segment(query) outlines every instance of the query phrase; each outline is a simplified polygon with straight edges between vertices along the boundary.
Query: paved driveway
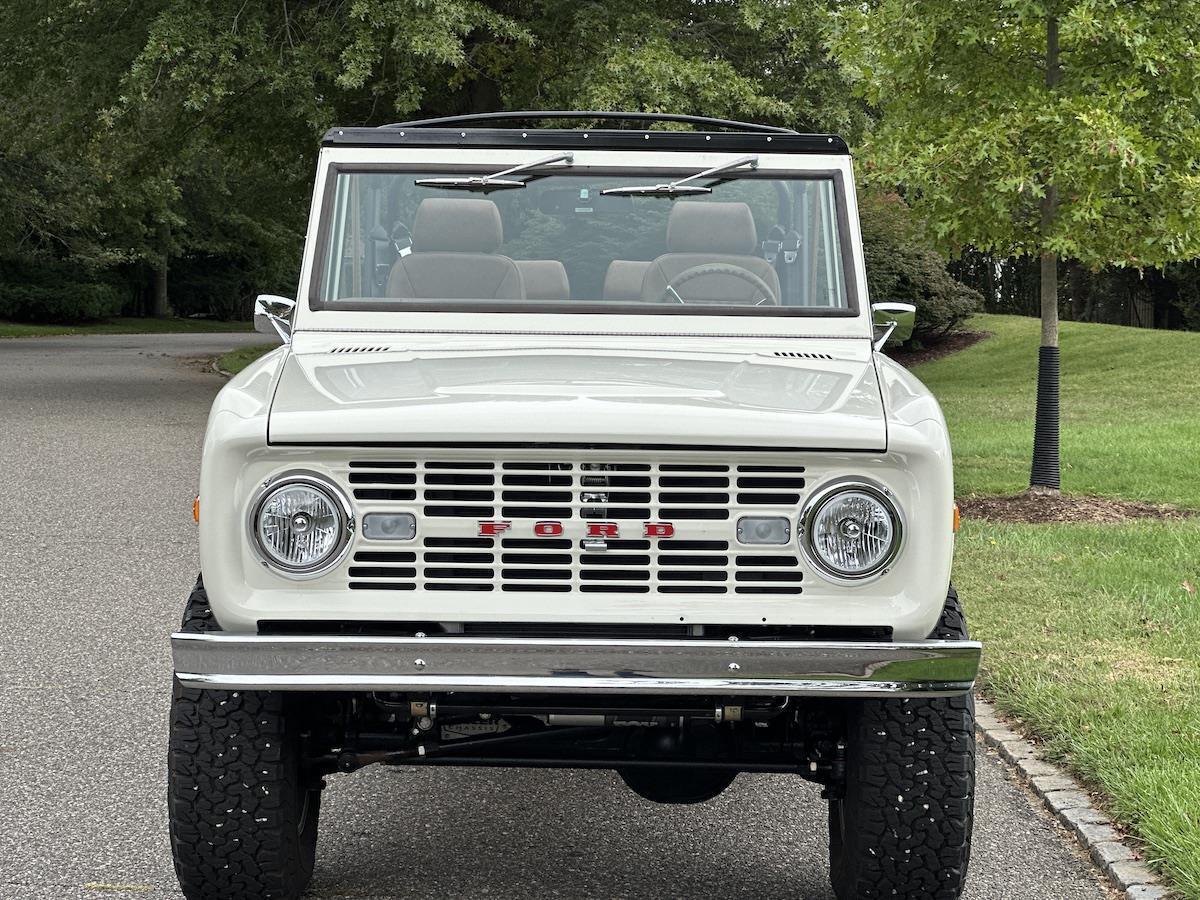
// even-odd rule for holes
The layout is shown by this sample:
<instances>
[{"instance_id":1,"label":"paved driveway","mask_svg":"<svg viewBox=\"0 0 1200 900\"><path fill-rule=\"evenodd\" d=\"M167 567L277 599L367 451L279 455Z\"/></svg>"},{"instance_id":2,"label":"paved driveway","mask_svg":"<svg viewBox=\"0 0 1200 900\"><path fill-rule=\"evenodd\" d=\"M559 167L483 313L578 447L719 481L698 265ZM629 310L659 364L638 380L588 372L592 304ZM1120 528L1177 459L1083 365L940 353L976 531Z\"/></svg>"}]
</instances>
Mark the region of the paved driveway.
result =
<instances>
[{"instance_id":1,"label":"paved driveway","mask_svg":"<svg viewBox=\"0 0 1200 900\"><path fill-rule=\"evenodd\" d=\"M180 357L213 355L236 344L262 342L256 335L163 335L0 340L0 897L14 900L177 896L165 825L165 749L170 670L167 636L176 624L197 565L191 510L205 415L221 380ZM367 898L436 897L788 897L831 900L826 878L824 805L807 783L784 776L743 776L718 801L694 807L660 807L641 801L607 773L375 769L334 778L326 795L313 896ZM1011 784L996 758L981 752L976 845L968 894L972 898L1106 898L1084 856Z\"/></svg>"}]
</instances>

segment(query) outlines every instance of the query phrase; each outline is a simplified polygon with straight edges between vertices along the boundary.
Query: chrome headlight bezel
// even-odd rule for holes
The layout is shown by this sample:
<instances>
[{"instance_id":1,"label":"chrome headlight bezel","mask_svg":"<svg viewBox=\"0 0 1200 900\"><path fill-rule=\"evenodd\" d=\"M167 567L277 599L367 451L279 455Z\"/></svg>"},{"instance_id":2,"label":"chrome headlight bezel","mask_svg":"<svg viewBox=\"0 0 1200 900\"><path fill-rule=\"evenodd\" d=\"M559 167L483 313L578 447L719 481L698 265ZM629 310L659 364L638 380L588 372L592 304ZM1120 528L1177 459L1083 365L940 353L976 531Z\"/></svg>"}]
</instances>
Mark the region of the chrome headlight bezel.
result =
<instances>
[{"instance_id":1,"label":"chrome headlight bezel","mask_svg":"<svg viewBox=\"0 0 1200 900\"><path fill-rule=\"evenodd\" d=\"M884 486L861 478L848 477L833 480L822 485L807 497L802 508L798 532L798 543L805 560L822 577L837 584L856 585L879 577L887 572L903 548L907 529L903 515L893 493ZM865 493L880 504L890 516L894 536L888 551L870 568L861 572L850 573L831 567L816 549L813 538L816 516L826 504L838 495L847 492Z\"/></svg>"},{"instance_id":2,"label":"chrome headlight bezel","mask_svg":"<svg viewBox=\"0 0 1200 900\"><path fill-rule=\"evenodd\" d=\"M262 564L273 572L294 579L314 578L324 574L341 563L349 550L356 526L353 508L347 496L336 482L325 476L307 470L290 470L273 476L265 480L255 493L249 506L246 524L250 545ZM258 529L259 517L267 501L277 490L294 485L301 485L323 494L334 510L338 520L338 538L332 551L317 563L301 567L293 567L282 563L272 556L263 544Z\"/></svg>"}]
</instances>

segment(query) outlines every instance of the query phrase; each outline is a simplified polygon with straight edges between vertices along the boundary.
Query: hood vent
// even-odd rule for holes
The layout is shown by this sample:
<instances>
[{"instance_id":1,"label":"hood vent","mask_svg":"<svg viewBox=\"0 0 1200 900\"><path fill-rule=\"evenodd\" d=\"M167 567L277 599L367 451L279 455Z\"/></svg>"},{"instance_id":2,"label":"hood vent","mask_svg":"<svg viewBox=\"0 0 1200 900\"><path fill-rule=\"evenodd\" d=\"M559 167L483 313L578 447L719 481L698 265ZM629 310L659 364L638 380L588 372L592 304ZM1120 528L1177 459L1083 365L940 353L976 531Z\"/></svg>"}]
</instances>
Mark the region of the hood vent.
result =
<instances>
[{"instance_id":1,"label":"hood vent","mask_svg":"<svg viewBox=\"0 0 1200 900\"><path fill-rule=\"evenodd\" d=\"M796 351L776 351L772 354L776 357L787 358L813 359L826 360L835 360L832 355L825 353L820 353Z\"/></svg>"},{"instance_id":2,"label":"hood vent","mask_svg":"<svg viewBox=\"0 0 1200 900\"><path fill-rule=\"evenodd\" d=\"M332 349L328 352L336 354L347 354L368 353L383 352L391 349L386 346L340 346Z\"/></svg>"}]
</instances>

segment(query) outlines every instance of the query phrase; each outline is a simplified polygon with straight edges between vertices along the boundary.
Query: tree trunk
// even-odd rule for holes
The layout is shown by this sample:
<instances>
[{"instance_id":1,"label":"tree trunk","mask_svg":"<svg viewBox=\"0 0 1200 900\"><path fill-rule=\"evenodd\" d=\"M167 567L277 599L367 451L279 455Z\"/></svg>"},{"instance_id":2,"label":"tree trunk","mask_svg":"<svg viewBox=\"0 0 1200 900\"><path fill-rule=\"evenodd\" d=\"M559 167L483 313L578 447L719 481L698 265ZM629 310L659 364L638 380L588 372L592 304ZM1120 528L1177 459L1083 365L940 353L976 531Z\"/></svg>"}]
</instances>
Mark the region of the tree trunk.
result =
<instances>
[{"instance_id":1,"label":"tree trunk","mask_svg":"<svg viewBox=\"0 0 1200 900\"><path fill-rule=\"evenodd\" d=\"M1061 487L1060 441L1060 370L1057 254L1046 247L1052 230L1057 210L1057 193L1050 177L1040 207L1040 236L1042 245L1040 275L1041 344L1039 350L1038 380L1034 443L1029 492L1033 495L1058 495ZM1059 71L1058 21L1052 17L1047 20L1046 87L1053 93L1058 81Z\"/></svg>"},{"instance_id":2,"label":"tree trunk","mask_svg":"<svg viewBox=\"0 0 1200 900\"><path fill-rule=\"evenodd\" d=\"M1041 345L1039 349L1037 396L1033 455L1029 493L1058 495L1061 485L1060 450L1060 357L1058 328L1057 255L1051 252L1043 252L1041 256Z\"/></svg>"},{"instance_id":3,"label":"tree trunk","mask_svg":"<svg viewBox=\"0 0 1200 900\"><path fill-rule=\"evenodd\" d=\"M170 226L162 223L159 227L159 242L161 249L161 257L155 271L153 314L155 318L167 318L173 315L168 296L168 271Z\"/></svg>"}]
</instances>

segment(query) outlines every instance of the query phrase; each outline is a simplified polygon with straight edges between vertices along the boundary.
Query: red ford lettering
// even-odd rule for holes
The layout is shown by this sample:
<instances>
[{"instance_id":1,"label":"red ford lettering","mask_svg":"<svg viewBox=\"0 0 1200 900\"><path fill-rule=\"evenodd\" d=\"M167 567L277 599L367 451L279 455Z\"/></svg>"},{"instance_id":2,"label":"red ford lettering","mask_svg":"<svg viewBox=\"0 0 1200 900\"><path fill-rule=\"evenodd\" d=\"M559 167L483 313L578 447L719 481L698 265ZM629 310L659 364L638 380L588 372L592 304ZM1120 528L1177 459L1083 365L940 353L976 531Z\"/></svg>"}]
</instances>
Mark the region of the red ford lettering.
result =
<instances>
[{"instance_id":1,"label":"red ford lettering","mask_svg":"<svg viewBox=\"0 0 1200 900\"><path fill-rule=\"evenodd\" d=\"M557 520L539 520L528 526L535 537L562 537L566 532L565 523ZM620 526L612 522L585 522L585 536L592 538L618 538ZM642 522L642 537L661 539L675 537L675 524L669 522ZM478 522L478 535L492 537L513 531L513 522L506 520Z\"/></svg>"}]
</instances>

